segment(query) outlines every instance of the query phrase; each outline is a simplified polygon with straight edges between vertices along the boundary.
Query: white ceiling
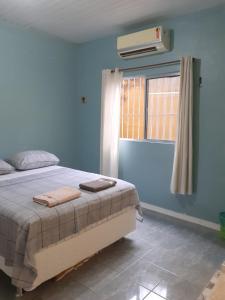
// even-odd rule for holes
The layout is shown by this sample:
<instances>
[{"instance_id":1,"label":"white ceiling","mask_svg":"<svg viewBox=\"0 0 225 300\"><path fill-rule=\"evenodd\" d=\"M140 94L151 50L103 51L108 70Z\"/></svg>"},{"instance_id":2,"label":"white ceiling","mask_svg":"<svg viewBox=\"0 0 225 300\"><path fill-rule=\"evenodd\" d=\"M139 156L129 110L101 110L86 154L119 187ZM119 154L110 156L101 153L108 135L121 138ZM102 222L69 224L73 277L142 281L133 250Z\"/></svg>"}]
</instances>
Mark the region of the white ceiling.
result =
<instances>
[{"instance_id":1,"label":"white ceiling","mask_svg":"<svg viewBox=\"0 0 225 300\"><path fill-rule=\"evenodd\" d=\"M143 22L150 21L158 17L176 16L177 15L189 13L211 7L225 2L225 0L0 0L0 18L30 28L34 28L76 43L81 43L111 34L115 33L134 24L139 24Z\"/></svg>"}]
</instances>

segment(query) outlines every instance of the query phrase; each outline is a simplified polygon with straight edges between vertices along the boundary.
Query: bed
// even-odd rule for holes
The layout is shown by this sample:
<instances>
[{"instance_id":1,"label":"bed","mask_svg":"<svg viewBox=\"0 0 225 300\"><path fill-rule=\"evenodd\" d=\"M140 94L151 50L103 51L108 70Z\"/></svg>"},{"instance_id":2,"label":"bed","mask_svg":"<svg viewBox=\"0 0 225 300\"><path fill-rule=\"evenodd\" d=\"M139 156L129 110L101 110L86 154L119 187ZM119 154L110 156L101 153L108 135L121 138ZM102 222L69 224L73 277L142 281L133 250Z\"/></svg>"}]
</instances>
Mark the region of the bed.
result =
<instances>
[{"instance_id":1,"label":"bed","mask_svg":"<svg viewBox=\"0 0 225 300\"><path fill-rule=\"evenodd\" d=\"M54 277L63 271L73 266L123 237L136 228L136 209L140 209L138 196L135 186L119 179L115 187L96 193L87 192L82 190L81 197L75 200L50 208L34 203L31 198L35 195L67 185L78 187L79 183L99 178L100 175L57 166L43 168L0 176L0 269L11 277L12 283L21 292L22 290L31 291L44 282Z\"/></svg>"}]
</instances>

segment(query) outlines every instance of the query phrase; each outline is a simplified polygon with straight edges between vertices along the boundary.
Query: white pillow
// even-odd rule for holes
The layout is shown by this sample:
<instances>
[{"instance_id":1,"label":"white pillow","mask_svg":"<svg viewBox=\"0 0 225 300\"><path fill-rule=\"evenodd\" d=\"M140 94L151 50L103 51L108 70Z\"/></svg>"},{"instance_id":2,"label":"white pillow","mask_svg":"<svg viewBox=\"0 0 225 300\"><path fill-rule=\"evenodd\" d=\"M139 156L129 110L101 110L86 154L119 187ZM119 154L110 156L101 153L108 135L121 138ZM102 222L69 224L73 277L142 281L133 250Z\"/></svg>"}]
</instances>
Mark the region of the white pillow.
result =
<instances>
[{"instance_id":1,"label":"white pillow","mask_svg":"<svg viewBox=\"0 0 225 300\"><path fill-rule=\"evenodd\" d=\"M31 151L26 151L18 153L14 155L9 159L7 161L18 170L27 170L45 167L49 166L56 165L59 163L59 159L55 155L45 151L35 150Z\"/></svg>"},{"instance_id":2,"label":"white pillow","mask_svg":"<svg viewBox=\"0 0 225 300\"><path fill-rule=\"evenodd\" d=\"M13 172L15 170L14 167L9 164L3 160L0 160L0 175L8 174Z\"/></svg>"}]
</instances>

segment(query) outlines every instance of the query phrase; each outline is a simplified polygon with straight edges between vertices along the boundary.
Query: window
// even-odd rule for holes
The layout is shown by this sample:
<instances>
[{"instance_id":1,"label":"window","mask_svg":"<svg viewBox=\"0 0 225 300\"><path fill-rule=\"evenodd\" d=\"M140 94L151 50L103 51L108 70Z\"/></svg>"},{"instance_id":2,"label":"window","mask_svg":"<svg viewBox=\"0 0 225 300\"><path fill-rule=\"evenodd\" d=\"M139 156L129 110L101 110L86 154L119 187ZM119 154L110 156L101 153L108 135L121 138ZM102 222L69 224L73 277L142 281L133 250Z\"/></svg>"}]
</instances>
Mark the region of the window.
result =
<instances>
[{"instance_id":1,"label":"window","mask_svg":"<svg viewBox=\"0 0 225 300\"><path fill-rule=\"evenodd\" d=\"M143 77L125 78L122 83L121 106L121 114L120 137L123 138L140 140L145 139L163 141L175 141L177 122L177 113L179 97L179 84L180 76L165 76L163 77L147 79Z\"/></svg>"},{"instance_id":2,"label":"window","mask_svg":"<svg viewBox=\"0 0 225 300\"><path fill-rule=\"evenodd\" d=\"M120 138L137 139L144 139L145 110L145 78L141 77L136 78L125 78L122 83L121 103L120 128Z\"/></svg>"}]
</instances>

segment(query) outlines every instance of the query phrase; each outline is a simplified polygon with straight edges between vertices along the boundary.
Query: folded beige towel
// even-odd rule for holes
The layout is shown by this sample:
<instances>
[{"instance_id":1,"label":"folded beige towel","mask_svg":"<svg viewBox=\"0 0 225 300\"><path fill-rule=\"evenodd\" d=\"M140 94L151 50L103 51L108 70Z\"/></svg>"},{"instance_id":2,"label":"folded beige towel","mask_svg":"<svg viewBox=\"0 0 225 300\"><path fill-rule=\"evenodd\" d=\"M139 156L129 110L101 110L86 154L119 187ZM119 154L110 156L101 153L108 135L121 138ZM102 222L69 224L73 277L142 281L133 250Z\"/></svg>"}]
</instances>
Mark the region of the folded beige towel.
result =
<instances>
[{"instance_id":1,"label":"folded beige towel","mask_svg":"<svg viewBox=\"0 0 225 300\"><path fill-rule=\"evenodd\" d=\"M42 205L48 206L49 207L53 207L60 204L73 200L79 197L80 197L81 193L78 189L71 187L66 186L53 191L52 191L33 197L33 201Z\"/></svg>"}]
</instances>

